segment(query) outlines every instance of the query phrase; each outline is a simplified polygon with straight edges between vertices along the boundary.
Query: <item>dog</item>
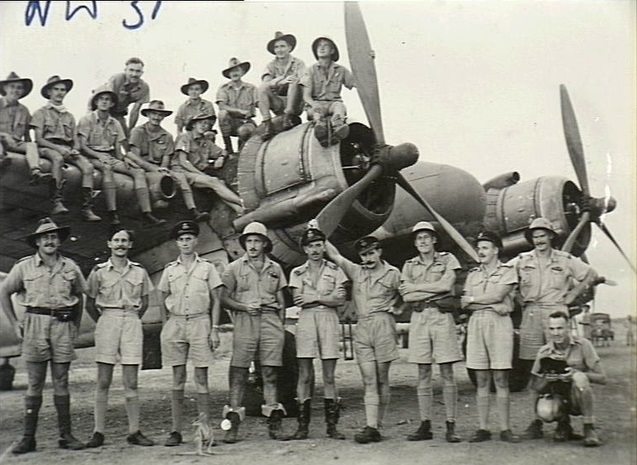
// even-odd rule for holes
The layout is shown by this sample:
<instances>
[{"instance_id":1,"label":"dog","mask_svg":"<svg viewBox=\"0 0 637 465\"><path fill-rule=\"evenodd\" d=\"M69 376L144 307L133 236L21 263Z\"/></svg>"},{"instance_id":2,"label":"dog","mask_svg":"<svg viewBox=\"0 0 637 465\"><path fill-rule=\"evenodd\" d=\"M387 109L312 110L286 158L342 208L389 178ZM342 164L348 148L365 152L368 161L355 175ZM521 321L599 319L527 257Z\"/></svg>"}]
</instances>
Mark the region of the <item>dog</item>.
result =
<instances>
[{"instance_id":1,"label":"dog","mask_svg":"<svg viewBox=\"0 0 637 465\"><path fill-rule=\"evenodd\" d=\"M213 429L210 424L206 413L199 413L198 418L193 422L193 426L196 426L194 437L194 441L196 445L196 455L203 456L207 456L214 455L211 449L216 445Z\"/></svg>"}]
</instances>

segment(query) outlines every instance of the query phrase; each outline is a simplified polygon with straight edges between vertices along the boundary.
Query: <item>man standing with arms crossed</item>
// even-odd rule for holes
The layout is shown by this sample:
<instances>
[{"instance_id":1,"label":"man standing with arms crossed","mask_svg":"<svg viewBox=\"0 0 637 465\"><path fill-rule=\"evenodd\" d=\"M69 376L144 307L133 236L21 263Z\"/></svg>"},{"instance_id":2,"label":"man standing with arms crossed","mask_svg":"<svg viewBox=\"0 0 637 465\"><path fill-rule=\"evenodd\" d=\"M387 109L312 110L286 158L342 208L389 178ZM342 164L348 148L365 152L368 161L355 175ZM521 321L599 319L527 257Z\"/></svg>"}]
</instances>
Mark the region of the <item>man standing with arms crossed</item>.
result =
<instances>
[{"instance_id":1,"label":"man standing with arms crossed","mask_svg":"<svg viewBox=\"0 0 637 465\"><path fill-rule=\"evenodd\" d=\"M399 270L382 260L382 249L378 240L372 236L366 236L356 241L355 248L361 260L361 265L355 264L341 255L334 245L326 241L326 250L328 257L341 267L352 283L352 297L356 305L357 321L354 339L354 348L365 391L364 398L367 425L353 439L362 444L381 441L379 429L390 401L389 371L391 362L399 358L394 313L394 308L399 298L398 290L400 275Z\"/></svg>"},{"instance_id":2,"label":"man standing with arms crossed","mask_svg":"<svg viewBox=\"0 0 637 465\"><path fill-rule=\"evenodd\" d=\"M42 404L42 393L45 386L47 363L51 361L51 371L54 393L54 404L57 412L60 437L58 443L61 448L76 450L83 449L85 445L71 435L70 396L68 386L68 375L71 361L75 359L74 344L82 313L82 294L85 290L86 283L77 264L59 253L60 245L70 234L69 227L58 227L49 217L41 220L36 231L26 238L26 242L37 250L36 254L21 259L14 265L0 288L0 303L17 337L22 343L22 356L26 363L28 378L28 385L25 398L26 409L23 438L13 449L13 454L22 454L36 450L35 436L40 408ZM13 293L18 293L18 301L27 309L23 323L17 320L11 297Z\"/></svg>"},{"instance_id":3,"label":"man standing with arms crossed","mask_svg":"<svg viewBox=\"0 0 637 465\"><path fill-rule=\"evenodd\" d=\"M499 252L502 248L502 241L498 235L490 231L484 231L477 236L477 251L481 265L472 269L467 276L461 303L462 307L470 311L467 339L467 368L475 370L477 382L477 405L479 421L479 429L470 437L470 442L482 442L491 439L491 433L488 429L490 383L492 375L496 389L496 405L500 422L500 439L507 442L515 443L520 442L520 438L511 432L509 409L510 404L508 380L509 372L512 367L513 343L513 325L509 314L513 311L513 294L517 281L517 276L513 267L499 261Z\"/></svg>"},{"instance_id":4,"label":"man standing with arms crossed","mask_svg":"<svg viewBox=\"0 0 637 465\"><path fill-rule=\"evenodd\" d=\"M569 312L568 307L580 293L595 281L597 274L590 266L568 253L553 248L553 241L558 237L550 221L544 218L536 218L525 233L526 240L535 247L532 251L521 253L510 262L518 273L519 293L524 305L520 334L520 359L529 371L538 351L548 340L548 316L555 311L561 311L567 316ZM529 439L543 438L542 421L536 418L529 426L523 435Z\"/></svg>"},{"instance_id":5,"label":"man standing with arms crossed","mask_svg":"<svg viewBox=\"0 0 637 465\"><path fill-rule=\"evenodd\" d=\"M301 308L296 333L296 343L299 372L297 391L297 400L299 405L298 428L293 439L307 439L311 413L311 381L314 377L313 359L317 357L321 357L324 388L324 406L328 437L335 439L345 439L344 435L336 430L340 409L340 401L335 383L334 375L339 353L340 334L339 329L339 320L336 308L345 303L346 294L344 284L348 279L339 267L324 259L326 237L323 232L315 228L308 228L302 236L301 245L308 258L306 263L292 270L289 284L295 304Z\"/></svg>"},{"instance_id":6,"label":"man standing with arms crossed","mask_svg":"<svg viewBox=\"0 0 637 465\"><path fill-rule=\"evenodd\" d=\"M220 340L218 335L220 312L220 300L219 291L222 283L214 265L210 262L199 257L196 251L200 229L198 224L192 221L181 221L174 226L171 233L180 253L176 260L166 265L158 286L161 293L162 310L168 319L162 328L161 341L164 364L172 367L173 373L172 402L172 415L173 429L164 445L169 446L176 446L182 443L182 426L184 391L187 378L186 364L189 357L194 366L195 383L197 390L197 411L208 418L210 413L210 405L208 379L208 369L213 363L213 351L219 346Z\"/></svg>"},{"instance_id":7,"label":"man standing with arms crossed","mask_svg":"<svg viewBox=\"0 0 637 465\"><path fill-rule=\"evenodd\" d=\"M267 235L267 229L262 223L252 222L246 226L239 239L240 244L246 252L244 256L229 264L223 275L222 305L234 311L233 351L230 366L230 405L224 406L223 417L230 422L231 427L227 432L223 442L236 443L238 429L245 416L245 408L241 406L247 382L250 363L257 358L260 362L263 375L263 392L265 403L262 407L262 414L268 417L269 436L273 439L285 440L290 438L282 434L281 429L282 418L286 413L282 404L278 402L277 383L277 370L282 364L282 355L284 343L284 328L283 323L285 307L283 289L288 285L281 266L266 256L272 249L272 244Z\"/></svg>"},{"instance_id":8,"label":"man standing with arms crossed","mask_svg":"<svg viewBox=\"0 0 637 465\"><path fill-rule=\"evenodd\" d=\"M452 443L460 442L461 438L455 433L455 421L457 413L457 387L453 374L453 363L463 359L457 338L453 313L453 305L449 303L453 296L457 270L461 268L455 256L447 252L437 252L434 247L437 241L437 233L431 223L423 221L416 224L412 229L412 237L419 255L406 261L402 269L400 292L404 301L414 303L409 330L409 361L418 364L418 377L417 394L421 420L421 424L417 431L408 436L408 440L415 441L433 439L430 420L433 400L433 389L431 384L432 370L432 363L438 363L443 383L443 397L446 413L446 441Z\"/></svg>"},{"instance_id":9,"label":"man standing with arms crossed","mask_svg":"<svg viewBox=\"0 0 637 465\"><path fill-rule=\"evenodd\" d=\"M87 312L96 323L95 334L97 373L95 404L95 430L86 446L91 448L103 446L108 397L115 364L119 360L122 366L122 380L124 388L125 404L129 426L128 443L143 446L153 446L154 442L142 434L139 427L140 405L138 390L138 370L142 361L143 335L141 318L148 308L148 299L153 286L145 269L139 263L128 260L128 254L133 245L134 237L133 232L121 228L112 234L107 244L111 252L110 258L105 262L95 266L88 277Z\"/></svg>"}]
</instances>

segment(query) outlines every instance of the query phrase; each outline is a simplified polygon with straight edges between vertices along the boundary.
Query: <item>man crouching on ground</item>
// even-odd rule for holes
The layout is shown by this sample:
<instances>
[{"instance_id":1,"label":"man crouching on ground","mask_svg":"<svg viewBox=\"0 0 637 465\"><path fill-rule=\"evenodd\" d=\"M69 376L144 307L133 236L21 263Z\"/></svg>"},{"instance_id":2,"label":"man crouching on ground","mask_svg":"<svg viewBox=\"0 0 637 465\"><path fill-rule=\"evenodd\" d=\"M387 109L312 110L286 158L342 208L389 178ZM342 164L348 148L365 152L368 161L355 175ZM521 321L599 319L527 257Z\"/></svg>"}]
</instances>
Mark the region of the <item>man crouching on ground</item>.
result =
<instances>
[{"instance_id":1,"label":"man crouching on ground","mask_svg":"<svg viewBox=\"0 0 637 465\"><path fill-rule=\"evenodd\" d=\"M548 329L550 338L549 343L541 347L536 357L532 370L531 390L536 412L535 427L541 431L543 418L550 421L556 420L558 424L553 439L558 442L581 439L581 435L574 433L570 423L570 415L582 415L584 426L584 446L595 447L601 445L595 429L594 406L594 396L591 383L606 384L606 378L600 359L591 342L586 339L571 335L568 315L558 310L549 315ZM553 418L548 418L541 407L546 404L541 399L543 394L553 395L553 401L560 401L560 408ZM561 361L563 366L557 366Z\"/></svg>"}]
</instances>

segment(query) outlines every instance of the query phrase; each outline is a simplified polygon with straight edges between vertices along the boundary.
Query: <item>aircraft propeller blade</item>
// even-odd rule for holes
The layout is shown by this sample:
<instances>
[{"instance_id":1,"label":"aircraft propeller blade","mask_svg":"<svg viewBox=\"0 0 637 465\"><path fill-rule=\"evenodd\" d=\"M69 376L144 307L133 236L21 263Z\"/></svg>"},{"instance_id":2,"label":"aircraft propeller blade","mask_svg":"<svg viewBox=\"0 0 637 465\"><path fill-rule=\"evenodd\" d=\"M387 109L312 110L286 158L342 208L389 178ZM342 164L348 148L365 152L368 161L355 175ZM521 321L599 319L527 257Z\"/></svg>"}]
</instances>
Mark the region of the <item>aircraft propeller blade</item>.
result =
<instances>
[{"instance_id":1,"label":"aircraft propeller blade","mask_svg":"<svg viewBox=\"0 0 637 465\"><path fill-rule=\"evenodd\" d=\"M576 226L567 238L562 247L562 250L570 253L579 235L589 221L590 219L590 212L585 211L580 218L578 223Z\"/></svg>"},{"instance_id":2,"label":"aircraft propeller blade","mask_svg":"<svg viewBox=\"0 0 637 465\"><path fill-rule=\"evenodd\" d=\"M353 203L364 190L374 181L379 178L383 171L382 165L375 164L369 170L362 179L346 189L329 202L320 212L317 216L316 219L323 233L329 238L335 230Z\"/></svg>"},{"instance_id":3,"label":"aircraft propeller blade","mask_svg":"<svg viewBox=\"0 0 637 465\"><path fill-rule=\"evenodd\" d=\"M561 84L560 88L561 106L563 126L568 152L582 191L587 198L590 193L586 167L582 143L575 114L565 85Z\"/></svg>"},{"instance_id":4,"label":"aircraft propeller blade","mask_svg":"<svg viewBox=\"0 0 637 465\"><path fill-rule=\"evenodd\" d=\"M380 101L377 76L374 61L374 53L371 47L367 31L358 2L346 1L344 6L345 16L345 27L348 53L351 67L360 99L371 128L375 135L377 144L383 146L385 142L380 107Z\"/></svg>"},{"instance_id":5,"label":"aircraft propeller blade","mask_svg":"<svg viewBox=\"0 0 637 465\"><path fill-rule=\"evenodd\" d=\"M434 208L423 198L418 193L404 177L400 172L397 175L397 184L403 188L408 193L426 209L436 220L443 228L445 231L459 246L463 250L476 262L479 262L479 258L474 248L446 219L436 212Z\"/></svg>"},{"instance_id":6,"label":"aircraft propeller blade","mask_svg":"<svg viewBox=\"0 0 637 465\"><path fill-rule=\"evenodd\" d=\"M633 272L637 273L637 270L621 247L605 224L600 220L596 221L596 223L599 227L611 241L626 260L628 264L633 271Z\"/></svg>"}]
</instances>

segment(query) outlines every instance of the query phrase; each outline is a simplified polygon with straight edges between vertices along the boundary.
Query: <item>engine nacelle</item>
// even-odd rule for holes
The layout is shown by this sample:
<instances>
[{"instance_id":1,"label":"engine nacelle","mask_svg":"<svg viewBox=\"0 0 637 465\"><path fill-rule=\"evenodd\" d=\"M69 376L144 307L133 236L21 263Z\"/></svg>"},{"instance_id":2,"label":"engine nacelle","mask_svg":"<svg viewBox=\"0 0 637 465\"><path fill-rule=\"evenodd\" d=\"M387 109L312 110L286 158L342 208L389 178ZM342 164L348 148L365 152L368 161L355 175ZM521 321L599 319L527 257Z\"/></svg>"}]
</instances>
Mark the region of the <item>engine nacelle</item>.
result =
<instances>
[{"instance_id":1,"label":"engine nacelle","mask_svg":"<svg viewBox=\"0 0 637 465\"><path fill-rule=\"evenodd\" d=\"M503 239L504 255L511 257L531 247L523 234L530 224L536 217L543 217L550 220L558 235L558 242L554 247L559 247L576 225L580 214L578 202L583 195L574 183L563 177L547 176L515 184L501 189L492 188L487 191L487 206L484 223L486 228L498 232ZM576 255L582 254L590 242L591 234L590 225L587 224L573 247L572 253Z\"/></svg>"},{"instance_id":2,"label":"engine nacelle","mask_svg":"<svg viewBox=\"0 0 637 465\"><path fill-rule=\"evenodd\" d=\"M373 137L369 128L355 123L351 125L350 137L338 144L323 148L315 138L311 124L306 123L284 132L264 143L259 137L253 137L243 146L239 160L237 175L239 193L248 212L234 221L234 227L239 233L250 221L261 221L272 231L273 255L288 264L300 263L304 258L298 242L308 221L315 217L328 202L341 192L364 176L366 169L342 169L354 165L356 156L362 149L368 153L372 152ZM346 242L372 232L386 221L394 204L395 184L393 180L381 178L370 186L354 203L333 235L332 240L336 243Z\"/></svg>"}]
</instances>

